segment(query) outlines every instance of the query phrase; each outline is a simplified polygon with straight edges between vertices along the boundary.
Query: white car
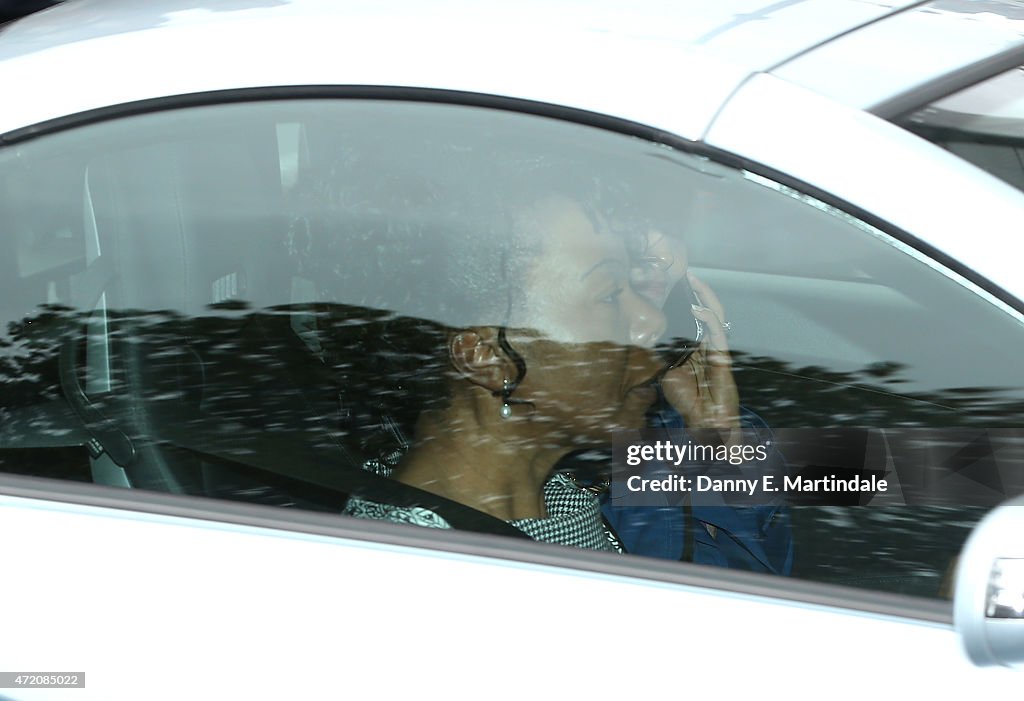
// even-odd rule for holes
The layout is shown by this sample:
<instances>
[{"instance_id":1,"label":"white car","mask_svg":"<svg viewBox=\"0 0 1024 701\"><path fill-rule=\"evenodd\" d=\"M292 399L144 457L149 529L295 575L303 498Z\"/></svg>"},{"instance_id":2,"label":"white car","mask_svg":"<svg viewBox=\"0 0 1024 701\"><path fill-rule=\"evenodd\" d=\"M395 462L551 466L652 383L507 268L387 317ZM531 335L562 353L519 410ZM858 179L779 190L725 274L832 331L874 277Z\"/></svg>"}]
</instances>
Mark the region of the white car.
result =
<instances>
[{"instance_id":1,"label":"white car","mask_svg":"<svg viewBox=\"0 0 1024 701\"><path fill-rule=\"evenodd\" d=\"M1024 660L1024 276L1020 275L1024 131L1024 5L1006 0L612 3L348 2L324 0L72 0L0 28L0 699L559 697L828 698L1010 696ZM470 482L498 460L553 455L538 473L602 510L613 554L523 538L522 504L493 490L459 498L409 475L430 443L460 448L433 465ZM782 485L775 493L752 451L737 469L756 483L747 502L725 479L732 457L686 463L713 494L689 494L677 474L663 493L620 460L652 401L672 420L698 427L702 389L728 409L714 448L766 449ZM656 351L687 354L648 382L628 380ZM685 406L671 388L680 371L692 371L698 398ZM577 276L597 237L615 253ZM469 405L474 425L438 423ZM615 444L614 471L600 449ZM738 400L717 393L734 381Z\"/></svg>"}]
</instances>

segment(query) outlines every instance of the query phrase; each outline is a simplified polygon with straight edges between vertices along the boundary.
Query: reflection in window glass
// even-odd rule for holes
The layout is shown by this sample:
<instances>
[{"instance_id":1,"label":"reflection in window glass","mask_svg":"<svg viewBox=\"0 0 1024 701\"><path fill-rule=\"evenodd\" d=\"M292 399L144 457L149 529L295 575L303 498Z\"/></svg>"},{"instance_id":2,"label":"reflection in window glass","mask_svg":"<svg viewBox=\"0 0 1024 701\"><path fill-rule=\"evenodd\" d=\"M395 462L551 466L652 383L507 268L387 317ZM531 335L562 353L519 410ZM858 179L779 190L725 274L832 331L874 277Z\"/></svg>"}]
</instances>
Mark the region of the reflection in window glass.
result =
<instances>
[{"instance_id":1,"label":"reflection in window glass","mask_svg":"<svg viewBox=\"0 0 1024 701\"><path fill-rule=\"evenodd\" d=\"M775 182L629 136L545 118L478 108L386 101L302 100L194 108L100 123L10 146L0 152L3 335L0 339L0 470L304 508L445 529L470 529L589 549L631 553L934 596L968 530L989 503L941 498L919 488L920 446L895 429L984 431L1024 426L1019 354L1024 329L1018 317L863 221ZM611 464L614 441L654 428L706 447L710 452L644 465L662 476L760 482L745 498L724 487L706 494L658 494L652 504L618 500ZM760 474L819 476L831 465L853 470L851 479L885 478L893 488L827 496L766 488ZM1000 452L998 494L1024 490ZM984 434L994 455L1003 434ZM794 443L792 430L819 430Z\"/></svg>"},{"instance_id":2,"label":"reflection in window glass","mask_svg":"<svg viewBox=\"0 0 1024 701\"><path fill-rule=\"evenodd\" d=\"M1019 189L1024 189L1024 68L1018 67L938 101L904 119L901 125L972 163Z\"/></svg>"}]
</instances>

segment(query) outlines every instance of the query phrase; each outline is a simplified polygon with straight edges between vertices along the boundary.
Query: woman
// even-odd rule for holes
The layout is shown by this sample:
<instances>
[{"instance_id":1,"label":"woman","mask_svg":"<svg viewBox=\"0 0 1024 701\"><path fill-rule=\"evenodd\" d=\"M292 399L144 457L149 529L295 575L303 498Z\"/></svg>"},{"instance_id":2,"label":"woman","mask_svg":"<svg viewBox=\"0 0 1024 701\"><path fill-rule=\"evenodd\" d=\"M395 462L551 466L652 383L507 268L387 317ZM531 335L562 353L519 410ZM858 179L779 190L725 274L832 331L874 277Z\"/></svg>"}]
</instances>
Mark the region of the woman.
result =
<instances>
[{"instance_id":1,"label":"woman","mask_svg":"<svg viewBox=\"0 0 1024 701\"><path fill-rule=\"evenodd\" d=\"M643 427L646 413L658 395L657 380L706 425L723 429L728 441L738 423L718 386L731 383L724 332L710 308L694 312L709 328L708 341L686 365L664 374L664 365L653 349L664 329L664 314L629 283L635 241L610 229L602 213L616 210L610 190L590 180L586 168L551 164L527 177L513 167L505 180L489 165L483 189L472 186L482 174L459 177L447 153L448 171L415 177L405 166L379 172L352 162L333 180L343 183L332 196L336 228L349 227L312 260L329 271L343 269L323 261L348 260L336 289L344 289L344 298L380 311L357 323L347 318L338 326L358 330L358 341L346 355L347 385L377 401L387 429L399 437L397 450L383 451L369 466L399 481L505 520L538 540L594 549L617 548L602 522L598 498L561 475L550 476L557 462L566 454L609 445L613 431ZM354 497L345 510L350 515L442 527L450 525L442 516L423 507L402 507ZM717 387L713 395L703 391L708 383Z\"/></svg>"},{"instance_id":2,"label":"woman","mask_svg":"<svg viewBox=\"0 0 1024 701\"><path fill-rule=\"evenodd\" d=\"M442 341L448 366L440 369L446 377L446 401L419 411L409 448L392 472L394 479L472 507L509 522L536 539L592 549L615 548L604 528L597 499L561 475L549 480L555 465L566 453L606 445L613 431L640 427L657 393L652 384L662 367L652 348L663 331L664 317L658 309L629 286L630 256L626 238L614 233L581 200L556 192L520 202L511 209L511 227L504 242L519 253L513 262L493 250L484 252L484 258L505 258L507 271L516 273L503 310L495 309L493 295L466 284L461 292L448 289L445 297L479 296L476 311L468 315L484 323L447 328ZM395 507L353 498L345 513L444 528L445 520L426 509ZM448 272L449 280L464 281L469 269L482 264L461 252Z\"/></svg>"}]
</instances>

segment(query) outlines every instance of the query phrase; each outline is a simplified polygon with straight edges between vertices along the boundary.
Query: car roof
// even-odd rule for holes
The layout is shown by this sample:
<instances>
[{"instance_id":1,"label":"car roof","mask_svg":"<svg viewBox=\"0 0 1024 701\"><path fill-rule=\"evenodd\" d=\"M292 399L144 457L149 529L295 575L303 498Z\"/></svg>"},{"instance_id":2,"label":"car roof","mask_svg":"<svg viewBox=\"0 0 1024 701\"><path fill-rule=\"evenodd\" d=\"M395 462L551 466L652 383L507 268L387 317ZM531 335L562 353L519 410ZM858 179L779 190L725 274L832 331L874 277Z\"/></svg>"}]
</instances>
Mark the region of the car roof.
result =
<instances>
[{"instance_id":1,"label":"car roof","mask_svg":"<svg viewBox=\"0 0 1024 701\"><path fill-rule=\"evenodd\" d=\"M11 24L0 35L0 88L8 98L0 122L0 133L77 112L153 98L214 90L281 85L394 85L474 91L578 107L665 128L687 138L699 138L729 94L753 73L768 70L829 41L920 3L904 1L822 0L720 0L714 3L649 0L627 3L605 0L521 1L513 5L465 0L348 0L146 0L73 0Z\"/></svg>"},{"instance_id":2,"label":"car roof","mask_svg":"<svg viewBox=\"0 0 1024 701\"><path fill-rule=\"evenodd\" d=\"M562 0L558 3L521 0L511 14L506 4L468 0L380 0L214 0L146 0L80 0L68 2L24 20L9 29L0 52L0 58L70 43L126 33L183 25L229 24L239 20L279 18L292 15L342 17L349 22L379 16L396 23L425 23L424 28L455 16L472 19L481 25L506 24L584 28L590 31L632 34L649 39L704 45L746 58L762 68L823 41L915 3L911 0L872 2L845 0L769 2L762 0L719 0L715 3L636 0L628 4L609 0Z\"/></svg>"},{"instance_id":3,"label":"car roof","mask_svg":"<svg viewBox=\"0 0 1024 701\"><path fill-rule=\"evenodd\" d=\"M841 102L889 118L897 117L999 72L1024 64L1024 4L1017 0L932 0L837 37L793 58L772 71L775 75Z\"/></svg>"},{"instance_id":4,"label":"car roof","mask_svg":"<svg viewBox=\"0 0 1024 701\"><path fill-rule=\"evenodd\" d=\"M472 0L380 0L202 0L146 0L76 0L26 19L10 27L0 49L0 60L15 55L118 34L185 25L221 25L260 19L271 20L299 15L356 22L380 17L392 23L416 24L426 30L440 22L449 22L454 16L475 21L480 25L559 26L565 29L582 28L592 32L628 34L649 39L704 46L726 58L761 70L847 31L918 3L909 0L884 0L876 3L859 0L796 0L769 2L762 0L719 0L709 3L645 0L623 3L612 0L562 0L558 2L521 0L510 13L507 4Z\"/></svg>"}]
</instances>

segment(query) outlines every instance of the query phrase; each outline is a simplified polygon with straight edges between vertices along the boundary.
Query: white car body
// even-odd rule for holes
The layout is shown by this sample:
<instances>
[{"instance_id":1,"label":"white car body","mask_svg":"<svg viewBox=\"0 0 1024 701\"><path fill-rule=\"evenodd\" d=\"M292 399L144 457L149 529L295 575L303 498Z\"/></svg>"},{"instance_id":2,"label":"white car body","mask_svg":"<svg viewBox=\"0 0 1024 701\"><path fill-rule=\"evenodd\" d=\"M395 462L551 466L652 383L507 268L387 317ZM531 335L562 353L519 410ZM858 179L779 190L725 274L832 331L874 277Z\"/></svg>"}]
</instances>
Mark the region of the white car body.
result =
<instances>
[{"instance_id":1,"label":"white car body","mask_svg":"<svg viewBox=\"0 0 1024 701\"><path fill-rule=\"evenodd\" d=\"M886 696L919 694L951 699L971 693L1004 693L1019 681L1013 669L973 667L939 605L890 600L886 614L869 593L859 607L850 592L738 574L723 579L720 569L694 566L685 575L647 559L615 572L603 556L580 552L568 561L562 548L532 546L519 554L473 533L451 539L451 551L438 551L436 539L396 526L290 514L274 523L276 509L195 508L201 519L5 496L0 498L0 531L32 534L32 538L8 538L4 553L15 575L4 580L6 635L0 651L5 670L85 672L86 690L4 691L16 699L60 698L71 693L102 699L158 698L235 696L325 698L443 693L454 698L520 698L586 694L600 699L689 693L736 698L785 692L795 698L814 698L825 689L835 699L861 699L866 685L877 685ZM263 517L272 528L247 525Z\"/></svg>"},{"instance_id":2,"label":"white car body","mask_svg":"<svg viewBox=\"0 0 1024 701\"><path fill-rule=\"evenodd\" d=\"M443 698L651 698L664 694L702 698L862 699L866 694L944 699L1007 696L1021 683L1010 669L975 667L963 651L948 605L643 559L609 566L607 558L545 546L524 548L482 535L455 533L446 545L406 527L96 487L78 489L0 475L0 671L80 671L88 678L85 690L0 690L0 698L33 699L438 697ZM1019 20L989 18L984 32L957 33L957 51L934 51L949 61L894 62L905 50L873 37L889 27L929 47L965 18L951 13L942 20L910 7L921 3L836 0L808 3L725 2L707 3L465 3L288 1L263 7L198 7L183 0L78 0L0 29L0 136L79 113L194 93L274 86L394 86L480 93L570 107L637 122L760 164L835 196L912 234L1019 301L1024 298L1019 258L1004 253L1024 222L1024 194L867 111L961 65L1024 43ZM974 283L963 283L1021 322L1021 312Z\"/></svg>"}]
</instances>

